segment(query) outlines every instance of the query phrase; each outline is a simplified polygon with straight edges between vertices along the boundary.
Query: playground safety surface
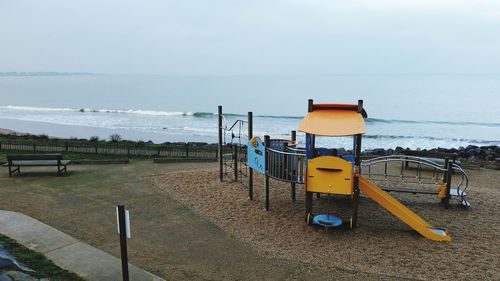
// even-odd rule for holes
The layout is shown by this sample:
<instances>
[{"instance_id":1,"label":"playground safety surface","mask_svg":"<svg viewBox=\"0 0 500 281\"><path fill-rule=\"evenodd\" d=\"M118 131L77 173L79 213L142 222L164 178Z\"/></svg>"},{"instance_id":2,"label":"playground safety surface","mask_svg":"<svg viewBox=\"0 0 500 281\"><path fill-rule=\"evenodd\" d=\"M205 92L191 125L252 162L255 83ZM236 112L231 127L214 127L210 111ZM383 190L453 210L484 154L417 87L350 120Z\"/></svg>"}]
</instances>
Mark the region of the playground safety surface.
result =
<instances>
[{"instance_id":1,"label":"playground safety surface","mask_svg":"<svg viewBox=\"0 0 500 281\"><path fill-rule=\"evenodd\" d=\"M304 221L304 195L302 186L297 186L297 202L290 201L290 185L272 180L270 191L270 212L264 211L263 186L263 177L257 176L254 180L254 201L248 201L246 197L247 191L244 185L227 180L222 183L218 181L218 170L200 171L195 177L189 173L176 173L153 178L157 185L182 202L218 225L232 236L258 250L263 256L283 258L293 261L303 262L326 269L336 269L420 280L500 280L499 232L500 220L500 170L469 170L470 186L468 190L473 206L467 210L461 207L456 199L448 210L444 209L435 195L391 194L434 226L447 228L452 237L452 242L435 242L424 238L367 197L360 198L358 228L354 230L324 228L307 226ZM321 198L315 200L316 212L321 213L333 212L348 217L351 208L349 200ZM334 273L328 273L329 278L335 278Z\"/></svg>"},{"instance_id":2,"label":"playground safety surface","mask_svg":"<svg viewBox=\"0 0 500 281\"><path fill-rule=\"evenodd\" d=\"M303 221L303 194L299 185L296 203L289 200L289 185L271 181L271 211L263 211L262 178L256 176L255 201L246 200L246 189L242 184L218 181L217 165L213 163L154 164L148 161L137 161L127 165L85 166L72 166L69 176L58 177L42 170L9 178L6 173L0 173L1 209L25 213L108 253L119 256L114 205L121 201L131 210L132 238L129 242L129 255L131 263L169 280L344 280L459 279L463 280L500 279L498 248L500 241L499 231L500 171L488 170L468 171L472 182L468 193L474 206L468 211L455 206L445 211L433 196L396 194L394 196L431 223L449 229L454 240L449 244L429 241L410 229L367 198L362 198L361 203L358 229L351 231L307 227ZM316 205L327 205L327 199L321 199ZM344 206L342 201L335 201L336 205Z\"/></svg>"}]
</instances>

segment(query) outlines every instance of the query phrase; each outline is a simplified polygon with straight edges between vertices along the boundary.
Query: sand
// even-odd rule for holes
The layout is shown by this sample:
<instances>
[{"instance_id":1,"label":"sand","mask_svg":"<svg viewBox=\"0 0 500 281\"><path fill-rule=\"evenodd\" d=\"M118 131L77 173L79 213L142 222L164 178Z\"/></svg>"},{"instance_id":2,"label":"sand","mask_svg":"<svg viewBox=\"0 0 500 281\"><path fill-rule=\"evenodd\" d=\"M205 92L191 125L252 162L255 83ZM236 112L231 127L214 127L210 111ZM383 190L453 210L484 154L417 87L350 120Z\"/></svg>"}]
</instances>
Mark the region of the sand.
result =
<instances>
[{"instance_id":1,"label":"sand","mask_svg":"<svg viewBox=\"0 0 500 281\"><path fill-rule=\"evenodd\" d=\"M434 242L426 239L387 212L379 205L367 197L362 197L360 201L358 228L354 230L340 229L325 230L324 228L307 226L304 221L304 194L302 185L297 185L297 201L291 202L289 184L271 180L270 202L271 210L266 212L263 207L263 178L259 175L255 177L254 201L247 200L247 186L238 182L219 182L217 169L203 169L194 174L190 172L168 173L151 177L153 184L218 226L235 238L257 250L261 255L303 262L315 266L351 272L375 274L390 277L424 280L500 280L500 237L499 232L500 170L480 170L468 171L470 178L469 198L473 206L467 210L457 205L458 201L454 199L452 208L446 210L439 203L439 199L432 195L391 194L434 226L448 229L453 242ZM321 198L314 201L315 211L331 212L349 216L350 203L345 200Z\"/></svg>"}]
</instances>

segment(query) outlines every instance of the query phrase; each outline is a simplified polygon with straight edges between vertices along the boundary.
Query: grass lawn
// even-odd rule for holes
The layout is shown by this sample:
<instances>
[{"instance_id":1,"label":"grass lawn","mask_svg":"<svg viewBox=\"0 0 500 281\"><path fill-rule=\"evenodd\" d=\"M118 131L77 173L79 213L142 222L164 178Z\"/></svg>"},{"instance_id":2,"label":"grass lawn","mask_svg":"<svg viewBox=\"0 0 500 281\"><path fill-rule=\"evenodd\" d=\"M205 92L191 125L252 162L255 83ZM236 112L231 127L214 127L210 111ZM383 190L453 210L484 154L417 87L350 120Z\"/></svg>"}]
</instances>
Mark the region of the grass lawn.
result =
<instances>
[{"instance_id":1,"label":"grass lawn","mask_svg":"<svg viewBox=\"0 0 500 281\"><path fill-rule=\"evenodd\" d=\"M83 281L84 279L73 273L63 269L55 265L52 261L48 259L43 255L37 252L31 250L21 245L14 240L4 235L0 234L0 244L4 246L7 250L19 260L35 271L28 274L37 278L47 278L53 281Z\"/></svg>"}]
</instances>

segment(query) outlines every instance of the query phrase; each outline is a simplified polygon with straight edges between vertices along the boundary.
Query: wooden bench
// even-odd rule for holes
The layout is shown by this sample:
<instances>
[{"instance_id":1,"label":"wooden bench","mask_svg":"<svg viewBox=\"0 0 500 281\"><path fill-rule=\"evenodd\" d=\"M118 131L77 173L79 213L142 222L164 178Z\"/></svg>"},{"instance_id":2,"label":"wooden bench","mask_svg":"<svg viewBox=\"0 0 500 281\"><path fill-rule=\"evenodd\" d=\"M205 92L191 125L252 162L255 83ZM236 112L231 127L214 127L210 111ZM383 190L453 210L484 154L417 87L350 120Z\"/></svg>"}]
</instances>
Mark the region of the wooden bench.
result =
<instances>
[{"instance_id":1,"label":"wooden bench","mask_svg":"<svg viewBox=\"0 0 500 281\"><path fill-rule=\"evenodd\" d=\"M9 172L9 178L15 172L20 173L20 166L30 166L32 167L37 166L57 166L57 174L60 175L65 172L67 172L67 165L70 164L71 160L63 160L63 156L60 154L21 154L19 155L7 155L7 163L4 164L4 166L8 166Z\"/></svg>"}]
</instances>

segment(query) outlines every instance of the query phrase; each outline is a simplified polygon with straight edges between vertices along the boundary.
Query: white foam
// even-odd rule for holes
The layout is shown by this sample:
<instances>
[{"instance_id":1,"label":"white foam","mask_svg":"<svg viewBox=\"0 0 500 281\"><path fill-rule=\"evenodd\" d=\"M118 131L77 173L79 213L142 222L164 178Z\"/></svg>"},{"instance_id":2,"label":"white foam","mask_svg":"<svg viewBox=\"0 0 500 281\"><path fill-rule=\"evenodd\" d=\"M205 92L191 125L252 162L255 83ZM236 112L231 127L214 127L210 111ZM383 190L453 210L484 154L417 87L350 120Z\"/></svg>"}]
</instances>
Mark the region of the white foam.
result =
<instances>
[{"instance_id":1,"label":"white foam","mask_svg":"<svg viewBox=\"0 0 500 281\"><path fill-rule=\"evenodd\" d=\"M0 110L19 111L42 112L79 112L102 113L106 113L129 114L141 115L158 116L192 116L195 114L192 112L162 111L146 110L124 109L101 109L79 108L65 108L43 107L21 106L8 105L6 106L0 106Z\"/></svg>"}]
</instances>

